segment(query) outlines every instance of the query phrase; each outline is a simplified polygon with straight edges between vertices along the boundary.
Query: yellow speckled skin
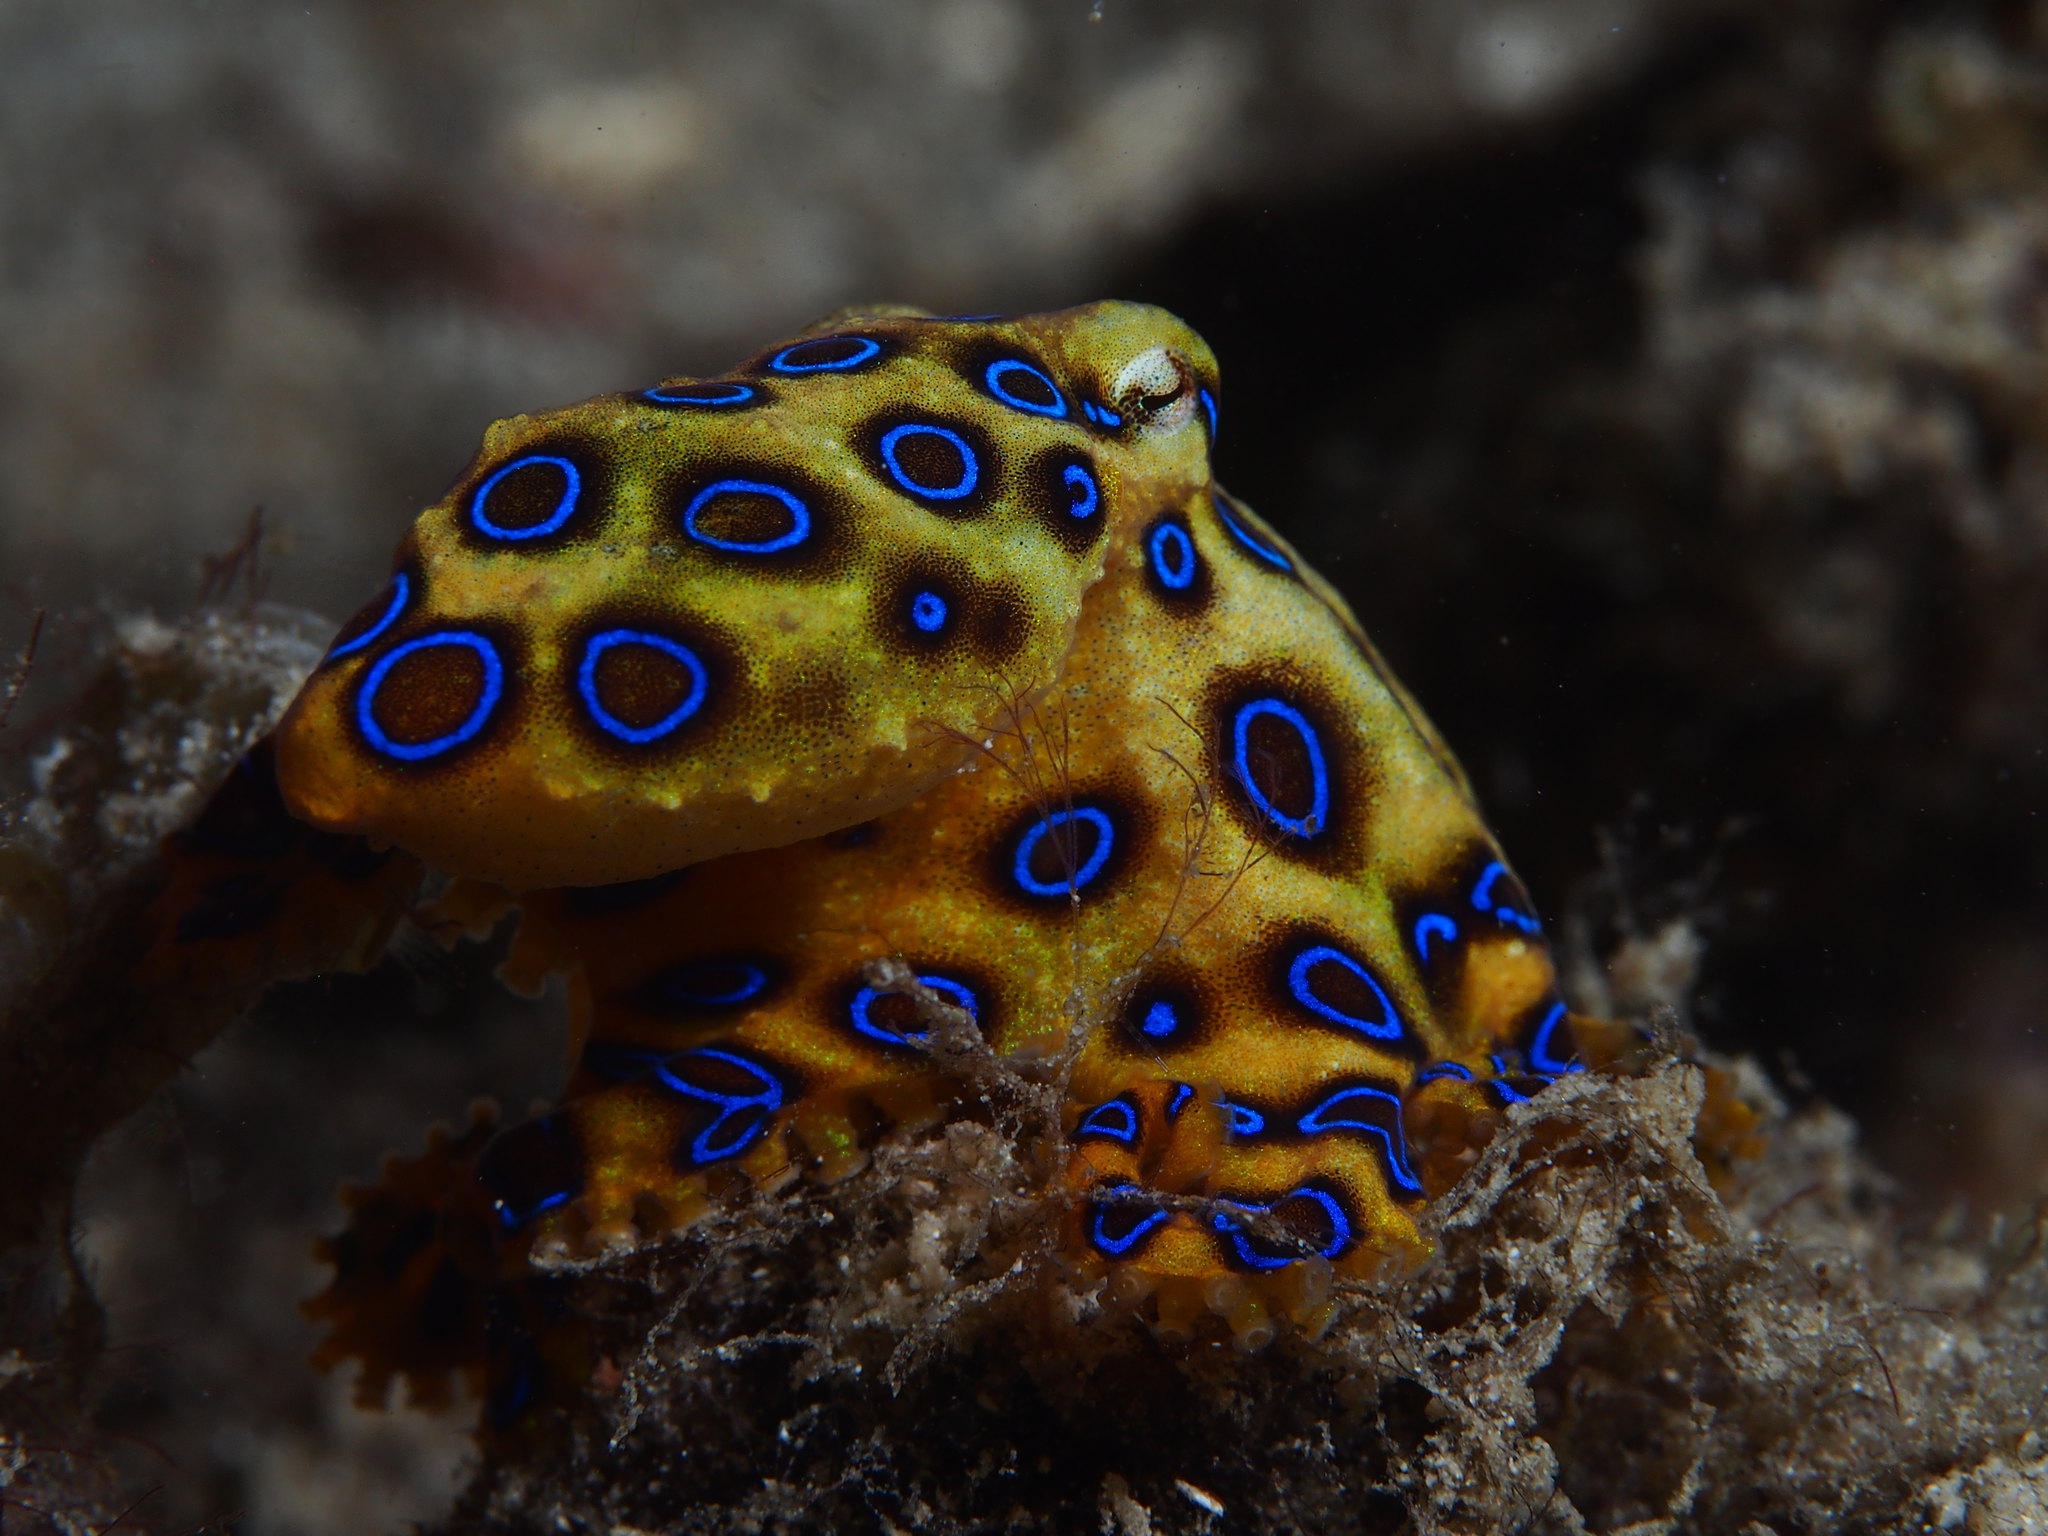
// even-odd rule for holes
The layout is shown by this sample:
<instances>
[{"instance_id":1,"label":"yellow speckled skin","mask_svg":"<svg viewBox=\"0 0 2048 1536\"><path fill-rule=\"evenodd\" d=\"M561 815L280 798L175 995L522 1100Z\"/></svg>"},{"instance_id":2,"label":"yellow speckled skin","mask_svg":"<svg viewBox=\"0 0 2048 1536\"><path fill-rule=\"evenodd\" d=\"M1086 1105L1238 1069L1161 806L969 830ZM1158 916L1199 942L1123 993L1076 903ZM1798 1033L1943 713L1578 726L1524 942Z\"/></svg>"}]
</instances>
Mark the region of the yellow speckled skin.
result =
<instances>
[{"instance_id":1,"label":"yellow speckled skin","mask_svg":"<svg viewBox=\"0 0 2048 1536\"><path fill-rule=\"evenodd\" d=\"M515 1289L534 1243L579 1250L686 1225L731 1190L845 1176L887 1130L978 1111L966 1085L1006 1064L1053 1086L1063 1144L1048 1175L1046 1245L1068 1275L1107 1283L1169 1335L1212 1315L1244 1346L1319 1315L1333 1274L1368 1279L1419 1254L1418 1208L1453 1180L1504 1107L1575 1067L1573 1033L1530 902L1505 867L1449 751L1380 661L1342 601L1210 474L1217 380L1208 349L1177 319L1141 305L1109 304L1004 322L946 321L881 310L844 314L717 382L683 381L497 425L465 478L407 536L392 586L346 629L276 734L280 803L327 834L359 834L461 878L436 911L471 930L523 909L506 979L523 986L567 974L577 1066L558 1110L494 1136L479 1126L358 1196L334 1285L311 1309L336 1326L323 1358L362 1357L373 1396L399 1371L419 1390L453 1365L492 1379L494 1423L530 1411L531 1360L508 1403L498 1368L408 1327L450 1273ZM194 926L226 966L253 942L224 885L220 920Z\"/></svg>"},{"instance_id":2,"label":"yellow speckled skin","mask_svg":"<svg viewBox=\"0 0 2048 1536\"><path fill-rule=\"evenodd\" d=\"M730 852L813 836L898 807L956 769L1008 688L1044 688L1067 652L1083 592L1099 578L1105 525L1125 474L1143 471L1146 442L1097 428L1071 409L1058 419L992 401L985 369L1002 357L1031 358L1091 400L1140 399L1148 376L1130 363L1162 344L1213 378L1209 353L1185 327L1143 306L1109 304L1010 322L959 325L880 311L851 313L758 358L709 391L685 381L494 424L472 469L414 524L395 561L410 600L374 643L338 656L311 681L277 732L280 780L292 812L318 827L391 841L438 867L520 889L633 880ZM479 635L500 654L505 690L474 739L423 760L399 760L368 745L360 719L367 676L410 638L449 628ZM592 726L576 681L592 635L619 626L656 632L692 648L707 669L706 696L690 718L655 742L631 743ZM410 684L414 748L459 728L478 687L471 650L447 646L407 657L382 690ZM975 449L971 491L921 498L893 481L879 443L892 426L945 428ZM920 590L940 591L962 613L942 643L930 643L898 611ZM1070 465L1093 472L1104 505L1088 520L1071 516ZM733 481L775 487L803 504L801 514L761 493L729 492L687 515L701 492ZM918 484L951 492L969 477L946 462ZM916 431L896 452L908 461L943 440ZM343 636L359 633L391 608L388 589ZM559 528L548 529L566 488L566 461L578 484Z\"/></svg>"}]
</instances>

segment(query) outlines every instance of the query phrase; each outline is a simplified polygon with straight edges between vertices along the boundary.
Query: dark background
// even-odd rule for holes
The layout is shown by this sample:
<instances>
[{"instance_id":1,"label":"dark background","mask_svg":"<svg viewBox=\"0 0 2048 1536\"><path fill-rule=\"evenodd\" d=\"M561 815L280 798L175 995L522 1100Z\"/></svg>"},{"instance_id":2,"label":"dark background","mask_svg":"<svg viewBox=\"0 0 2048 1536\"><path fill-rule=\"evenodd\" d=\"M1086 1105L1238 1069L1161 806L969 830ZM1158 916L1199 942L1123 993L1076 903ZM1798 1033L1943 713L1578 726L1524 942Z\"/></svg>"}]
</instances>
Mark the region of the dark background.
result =
<instances>
[{"instance_id":1,"label":"dark background","mask_svg":"<svg viewBox=\"0 0 2048 1536\"><path fill-rule=\"evenodd\" d=\"M1955 1200L1977 1221L2036 1192L2048 1159L2048 311L2048 15L2031 6L1653 0L1022 4L1001 0L577 5L23 3L1 15L0 597L20 628L45 609L43 650L8 740L23 785L124 614L190 615L205 569L264 507L261 576L226 595L344 616L379 584L391 545L497 416L730 361L842 304L892 298L951 312L1050 307L1113 294L1167 304L1209 337L1224 365L1222 476L1332 577L1456 748L1564 948L1581 1006L1633 1010L1674 995L1710 1047L1756 1053L1788 1094L1836 1100L1930 1213ZM489 979L489 953L412 946L371 975L278 994L107 1148L87 1181L80 1226L127 1375L105 1421L176 1462L168 1509L248 1509L250 1530L357 1531L437 1509L462 1439L446 1422L357 1414L297 1364L313 1340L293 1304L323 1282L306 1240L337 1222L331 1188L487 1092L517 1111L560 1079L561 1000L514 1004Z\"/></svg>"}]
</instances>

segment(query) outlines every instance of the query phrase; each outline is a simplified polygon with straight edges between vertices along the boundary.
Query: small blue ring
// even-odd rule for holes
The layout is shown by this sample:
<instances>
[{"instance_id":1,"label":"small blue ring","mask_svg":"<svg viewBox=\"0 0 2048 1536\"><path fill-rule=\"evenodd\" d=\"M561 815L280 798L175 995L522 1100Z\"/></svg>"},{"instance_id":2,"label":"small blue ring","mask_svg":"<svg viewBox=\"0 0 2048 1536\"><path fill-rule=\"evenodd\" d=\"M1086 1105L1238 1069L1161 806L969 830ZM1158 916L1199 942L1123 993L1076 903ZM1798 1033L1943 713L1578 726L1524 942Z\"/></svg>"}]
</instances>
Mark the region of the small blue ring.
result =
<instances>
[{"instance_id":1,"label":"small blue ring","mask_svg":"<svg viewBox=\"0 0 2048 1536\"><path fill-rule=\"evenodd\" d=\"M850 1020L856 1032L886 1044L899 1046L921 1044L929 1037L926 1033L902 1035L872 1021L869 1010L883 991L872 986L863 986L855 995L849 1008ZM971 989L957 981L941 975L919 975L916 979L921 985L948 997L972 1019L979 1021L978 1001Z\"/></svg>"},{"instance_id":2,"label":"small blue ring","mask_svg":"<svg viewBox=\"0 0 2048 1536\"><path fill-rule=\"evenodd\" d=\"M809 536L811 525L809 510L803 501L787 489L765 482L736 478L716 481L700 490L686 507L682 523L689 536L710 547L731 552L754 554L775 553L801 543ZM696 525L699 514L710 501L723 494L747 494L767 496L781 503L791 516L792 526L787 532L772 539L752 542L722 540L701 532Z\"/></svg>"},{"instance_id":3,"label":"small blue ring","mask_svg":"<svg viewBox=\"0 0 2048 1536\"><path fill-rule=\"evenodd\" d=\"M764 1131L771 1117L783 1104L783 1086L777 1078L758 1063L728 1051L704 1048L678 1053L664 1060L656 1070L656 1077L674 1093L719 1107L719 1115L691 1142L690 1153L693 1165L699 1166L738 1155ZM762 1087L754 1094L724 1094L691 1082L677 1074L674 1063L698 1057L723 1062L751 1074ZM750 1111L759 1112L751 1122L743 1121L736 1135L730 1135L722 1145L716 1140L722 1127L735 1116L745 1116Z\"/></svg>"},{"instance_id":4,"label":"small blue ring","mask_svg":"<svg viewBox=\"0 0 2048 1536\"><path fill-rule=\"evenodd\" d=\"M1053 813L1034 824L1019 841L1014 860L1013 876L1020 887L1032 896L1061 897L1076 894L1100 873L1109 858L1114 842L1114 827L1108 815L1099 808L1085 806ZM1030 860L1040 841L1047 833L1076 820L1084 821L1095 828L1098 834L1094 846L1080 868L1067 878L1056 882L1039 881L1030 871Z\"/></svg>"},{"instance_id":5,"label":"small blue ring","mask_svg":"<svg viewBox=\"0 0 2048 1536\"><path fill-rule=\"evenodd\" d=\"M827 371L842 371L856 368L877 356L881 350L880 344L871 338L846 336L810 338L783 348L770 359L769 367L781 374L798 375ZM791 354L805 348L833 341L850 341L858 344L858 350L845 358L806 363L788 361Z\"/></svg>"},{"instance_id":6,"label":"small blue ring","mask_svg":"<svg viewBox=\"0 0 2048 1536\"><path fill-rule=\"evenodd\" d=\"M1382 1145L1384 1167L1387 1175L1396 1186L1409 1193L1419 1193L1423 1187L1409 1165L1401 1114L1401 1100L1398 1094L1382 1089L1360 1085L1342 1089L1312 1107L1298 1119L1297 1128L1302 1134L1313 1135L1339 1130L1359 1130L1377 1136ZM1373 1119L1333 1117L1333 1113L1352 1100L1366 1100L1384 1106L1391 1117L1391 1125Z\"/></svg>"},{"instance_id":7,"label":"small blue ring","mask_svg":"<svg viewBox=\"0 0 2048 1536\"><path fill-rule=\"evenodd\" d=\"M1148 551L1153 571L1163 586L1173 591L1183 592L1191 587L1198 573L1197 556L1189 533L1176 522L1162 522L1154 529L1148 540Z\"/></svg>"},{"instance_id":8,"label":"small blue ring","mask_svg":"<svg viewBox=\"0 0 2048 1536\"><path fill-rule=\"evenodd\" d=\"M1206 414L1211 441L1215 441L1218 431L1218 409L1212 393L1206 387L1198 391L1198 398Z\"/></svg>"},{"instance_id":9,"label":"small blue ring","mask_svg":"<svg viewBox=\"0 0 2048 1536\"><path fill-rule=\"evenodd\" d=\"M506 463L489 476L473 493L470 512L472 525L481 533L498 540L514 542L543 537L557 532L573 514L581 489L582 477L576 466L567 458L551 455L527 455ZM485 513L485 503L491 491L510 473L537 464L555 465L564 473L565 489L552 513L542 522L524 528L504 528L493 522Z\"/></svg>"},{"instance_id":10,"label":"small blue ring","mask_svg":"<svg viewBox=\"0 0 2048 1536\"><path fill-rule=\"evenodd\" d=\"M1440 936L1446 943L1457 940L1458 931L1455 921L1444 914L1428 913L1419 918L1414 925L1414 936L1418 957L1427 962L1429 951L1429 941L1432 935Z\"/></svg>"},{"instance_id":11,"label":"small blue ring","mask_svg":"<svg viewBox=\"0 0 2048 1536\"><path fill-rule=\"evenodd\" d=\"M1070 496L1069 514L1078 519L1085 519L1092 516L1099 508L1101 499L1099 486L1094 476L1084 465L1070 464L1064 469L1062 477Z\"/></svg>"},{"instance_id":12,"label":"small blue ring","mask_svg":"<svg viewBox=\"0 0 2048 1536\"><path fill-rule=\"evenodd\" d=\"M768 986L769 976L761 966L752 962L713 959L671 969L665 976L681 971L723 968L739 973L740 980L726 991L693 990L671 984L663 987L661 974L656 976L655 983L664 1001L673 1000L687 1007L722 1008L744 1003L759 995Z\"/></svg>"},{"instance_id":13,"label":"small blue ring","mask_svg":"<svg viewBox=\"0 0 2048 1536\"><path fill-rule=\"evenodd\" d=\"M1230 512L1222 495L1218 494L1211 499L1220 519L1236 540L1259 560L1281 571L1293 572L1293 564L1284 553L1260 539Z\"/></svg>"},{"instance_id":14,"label":"small blue ring","mask_svg":"<svg viewBox=\"0 0 2048 1536\"><path fill-rule=\"evenodd\" d=\"M1430 1064L1418 1072L1415 1081L1417 1086L1434 1081L1449 1079L1466 1082L1474 1081L1474 1075L1470 1068L1458 1062L1445 1060Z\"/></svg>"},{"instance_id":15,"label":"small blue ring","mask_svg":"<svg viewBox=\"0 0 2048 1536\"><path fill-rule=\"evenodd\" d=\"M978 459L972 448L960 434L944 427L925 423L910 423L891 428L880 440L880 453L886 467L899 486L913 496L938 501L957 500L973 494L979 479ZM912 480L898 462L897 447L906 436L933 435L953 444L962 457L961 478L951 487L929 487Z\"/></svg>"},{"instance_id":16,"label":"small blue ring","mask_svg":"<svg viewBox=\"0 0 2048 1536\"><path fill-rule=\"evenodd\" d=\"M577 674L578 691L594 723L618 739L637 745L653 742L673 732L700 709L708 693L708 672L702 660L688 647L665 636L648 631L620 628L595 633L587 643ZM604 652L621 645L639 645L660 651L681 663L692 676L692 688L686 699L662 719L646 727L634 727L611 713L600 701L595 684L596 667Z\"/></svg>"},{"instance_id":17,"label":"small blue ring","mask_svg":"<svg viewBox=\"0 0 2048 1536\"><path fill-rule=\"evenodd\" d=\"M1239 778L1258 811L1282 831L1303 838L1315 836L1326 828L1329 809L1329 783L1326 759L1316 730L1300 710L1277 698L1263 698L1247 704L1238 711L1233 724L1235 768ZM1312 771L1312 803L1307 815L1296 820L1281 812L1259 788L1251 772L1249 758L1249 729L1252 721L1260 715L1273 715L1294 728L1307 750Z\"/></svg>"},{"instance_id":18,"label":"small blue ring","mask_svg":"<svg viewBox=\"0 0 2048 1536\"><path fill-rule=\"evenodd\" d=\"M395 647L376 662L366 676L357 697L356 711L358 728L373 750L405 762L423 761L440 755L473 739L484 728L504 692L504 668L495 646L484 636L472 631L441 631L418 636ZM425 742L406 744L392 740L375 719L373 709L376 694L398 662L419 651L446 645L464 646L476 652L484 667L484 683L478 701L467 718L453 731Z\"/></svg>"},{"instance_id":19,"label":"small blue ring","mask_svg":"<svg viewBox=\"0 0 2048 1536\"><path fill-rule=\"evenodd\" d=\"M1065 397L1047 374L1035 367L1018 359L1001 359L987 366L984 375L984 383L990 393L1001 402L1018 410L1052 419L1063 419L1069 414ZM1028 401L1013 394L999 382L1004 375L1013 372L1025 373L1043 383L1053 396L1053 403L1049 405Z\"/></svg>"},{"instance_id":20,"label":"small blue ring","mask_svg":"<svg viewBox=\"0 0 2048 1536\"><path fill-rule=\"evenodd\" d=\"M1235 1137L1252 1137L1261 1134L1265 1128L1265 1116L1258 1111L1248 1106L1219 1099L1216 1106L1225 1112L1229 1119L1228 1132Z\"/></svg>"},{"instance_id":21,"label":"small blue ring","mask_svg":"<svg viewBox=\"0 0 2048 1536\"><path fill-rule=\"evenodd\" d=\"M1303 1006L1324 1019L1377 1040L1399 1040L1404 1032L1391 998L1361 963L1334 947L1317 944L1304 950L1289 964L1288 983L1291 993ZM1315 965L1328 962L1340 966L1365 984L1380 1005L1384 1015L1378 1022L1352 1016L1316 996L1309 984L1309 974Z\"/></svg>"},{"instance_id":22,"label":"small blue ring","mask_svg":"<svg viewBox=\"0 0 2048 1536\"><path fill-rule=\"evenodd\" d=\"M911 605L910 616L913 624L919 631L929 634L938 632L946 623L949 610L945 599L938 593L928 590L917 593Z\"/></svg>"},{"instance_id":23,"label":"small blue ring","mask_svg":"<svg viewBox=\"0 0 2048 1536\"><path fill-rule=\"evenodd\" d=\"M705 384L688 385L679 387L703 389L723 389L731 392L722 396L701 396L664 393L661 388L652 388L642 392L644 399L661 405L715 408L742 404L755 398L757 391L750 386L736 382L715 381Z\"/></svg>"},{"instance_id":24,"label":"small blue ring","mask_svg":"<svg viewBox=\"0 0 2048 1536\"><path fill-rule=\"evenodd\" d=\"M1135 1144L1139 1133L1138 1111L1128 1099L1119 1097L1097 1106L1088 1113L1077 1126L1074 1134L1077 1139L1084 1136L1102 1136L1126 1145Z\"/></svg>"},{"instance_id":25,"label":"small blue ring","mask_svg":"<svg viewBox=\"0 0 2048 1536\"><path fill-rule=\"evenodd\" d=\"M1332 1239L1327 1247L1318 1251L1318 1256L1328 1259L1338 1257L1351 1242L1350 1222L1340 1203L1326 1191L1308 1186L1290 1192L1278 1200L1263 1205L1232 1202L1239 1210L1249 1214L1263 1214L1288 1200L1305 1197L1315 1200L1322 1206L1332 1225ZM1264 1270L1279 1269L1300 1261L1297 1257L1275 1257L1259 1253L1251 1248L1241 1222L1227 1213L1219 1212L1210 1218L1213 1230L1230 1238L1240 1261L1253 1268Z\"/></svg>"},{"instance_id":26,"label":"small blue ring","mask_svg":"<svg viewBox=\"0 0 2048 1536\"><path fill-rule=\"evenodd\" d=\"M1090 1234L1091 1240L1097 1248L1113 1257L1119 1257L1128 1252L1168 1219L1168 1212L1158 1209L1150 1211L1120 1238L1111 1238L1106 1229L1107 1216L1122 1202L1114 1204L1097 1199L1094 1203ZM1136 1187L1127 1181L1111 1187L1119 1189Z\"/></svg>"},{"instance_id":27,"label":"small blue ring","mask_svg":"<svg viewBox=\"0 0 2048 1536\"><path fill-rule=\"evenodd\" d=\"M1566 1006L1561 1000L1553 1005L1538 1028L1527 1052L1529 1062L1538 1072L1548 1074L1562 1074L1584 1071L1583 1065L1574 1058L1555 1056L1552 1046L1557 1032L1564 1023L1567 1011Z\"/></svg>"},{"instance_id":28,"label":"small blue ring","mask_svg":"<svg viewBox=\"0 0 2048 1536\"><path fill-rule=\"evenodd\" d=\"M409 599L410 585L408 575L402 571L394 574L392 581L393 595L384 613L363 633L351 640L333 645L325 658L330 661L363 650L386 632L399 618Z\"/></svg>"}]
</instances>

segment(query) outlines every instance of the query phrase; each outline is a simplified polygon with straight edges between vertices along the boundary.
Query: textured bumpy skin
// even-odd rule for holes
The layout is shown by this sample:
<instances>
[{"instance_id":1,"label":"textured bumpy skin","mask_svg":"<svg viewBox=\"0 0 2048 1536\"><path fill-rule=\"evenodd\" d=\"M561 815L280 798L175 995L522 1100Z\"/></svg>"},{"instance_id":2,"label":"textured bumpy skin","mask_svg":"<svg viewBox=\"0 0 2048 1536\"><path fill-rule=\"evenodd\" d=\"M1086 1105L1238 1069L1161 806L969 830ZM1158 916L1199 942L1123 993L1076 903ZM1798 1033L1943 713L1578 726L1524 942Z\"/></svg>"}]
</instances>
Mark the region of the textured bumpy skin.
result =
<instances>
[{"instance_id":1,"label":"textured bumpy skin","mask_svg":"<svg viewBox=\"0 0 2048 1536\"><path fill-rule=\"evenodd\" d=\"M435 865L522 889L638 879L733 851L796 841L896 808L954 770L1010 688L1044 688L1067 652L1082 595L1099 577L1108 516L1135 447L1082 408L1147 386L1127 365L1163 343L1206 365L1207 353L1187 330L1135 305L1104 305L1062 316L961 326L882 312L849 314L715 382L682 381L494 424L474 465L417 523L399 551L391 584L347 628L278 731L279 776L293 813L321 828L393 841Z\"/></svg>"},{"instance_id":2,"label":"textured bumpy skin","mask_svg":"<svg viewBox=\"0 0 2048 1536\"><path fill-rule=\"evenodd\" d=\"M1382 665L1343 602L1209 472L1218 384L1207 348L1174 318L1140 305L1111 304L1006 322L851 313L717 381L681 381L495 427L476 465L404 542L393 584L346 630L277 733L280 801L342 849L393 845L459 879L437 910L474 929L521 907L508 981L566 974L575 1015L573 1081L556 1111L497 1134L481 1124L355 1195L332 1286L310 1309L335 1325L323 1359L362 1358L370 1397L401 1373L429 1400L453 1368L487 1388L491 1424L517 1425L574 1369L576 1330L550 1316L526 1264L535 1245L578 1253L684 1226L731 1193L848 1174L882 1133L978 1111L973 1072L1007 1062L1064 1096L1043 1241L1067 1275L1107 1280L1169 1335L1213 1312L1242 1345L1269 1338L1281 1315L1312 1323L1333 1274L1366 1280L1419 1255L1418 1208L1453 1180L1502 1109L1577 1066L1575 1038L1530 901L1504 864L1446 747Z\"/></svg>"}]
</instances>

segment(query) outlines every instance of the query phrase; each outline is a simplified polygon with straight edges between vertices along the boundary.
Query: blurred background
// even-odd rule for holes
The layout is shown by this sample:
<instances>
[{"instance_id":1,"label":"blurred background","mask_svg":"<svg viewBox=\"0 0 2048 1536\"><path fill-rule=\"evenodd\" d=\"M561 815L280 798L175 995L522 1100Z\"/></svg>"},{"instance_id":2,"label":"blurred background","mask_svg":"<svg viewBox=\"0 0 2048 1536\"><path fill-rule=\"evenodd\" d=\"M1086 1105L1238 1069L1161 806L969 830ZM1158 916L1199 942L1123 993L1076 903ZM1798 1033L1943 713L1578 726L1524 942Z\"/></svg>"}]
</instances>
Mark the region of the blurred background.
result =
<instances>
[{"instance_id":1,"label":"blurred background","mask_svg":"<svg viewBox=\"0 0 2048 1536\"><path fill-rule=\"evenodd\" d=\"M1507 846L1568 949L1581 1005L1630 1009L1673 995L1709 1046L1757 1054L1793 1096L1824 1094L1856 1114L1878 1159L1924 1200L1983 1220L2040 1189L2048 1138L2048 5L1768 0L606 0L468 5L446 0L6 0L0 7L0 650L48 611L38 662L8 742L25 763L126 614L186 615L261 508L261 575L233 593L341 619L380 585L396 537L467 460L487 421L680 372L713 373L841 304L897 299L944 312L1025 311L1116 295L1169 305L1211 338L1225 369L1221 473L1333 578L1466 760ZM163 1529L371 1530L442 1507L463 1446L457 1427L421 1416L360 1417L298 1363L313 1339L292 1305L322 1282L305 1243L338 1220L331 1187L487 1092L518 1109L559 1082L560 1007L503 1000L481 955L423 953L274 999L102 1152L80 1218L125 1373L104 1417L114 1464L156 1469Z\"/></svg>"}]
</instances>

